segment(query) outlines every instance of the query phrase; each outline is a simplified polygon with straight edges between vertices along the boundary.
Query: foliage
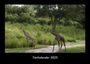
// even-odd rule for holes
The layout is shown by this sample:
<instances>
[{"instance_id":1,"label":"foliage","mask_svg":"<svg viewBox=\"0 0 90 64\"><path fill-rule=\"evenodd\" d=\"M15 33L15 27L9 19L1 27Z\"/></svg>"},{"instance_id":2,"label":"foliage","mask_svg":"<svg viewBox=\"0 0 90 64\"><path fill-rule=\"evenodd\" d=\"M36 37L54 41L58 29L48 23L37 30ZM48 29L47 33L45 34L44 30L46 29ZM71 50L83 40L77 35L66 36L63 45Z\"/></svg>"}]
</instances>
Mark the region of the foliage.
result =
<instances>
[{"instance_id":1,"label":"foliage","mask_svg":"<svg viewBox=\"0 0 90 64\"><path fill-rule=\"evenodd\" d=\"M85 22L85 5L81 4L83 5L38 5L37 8L37 13L38 15L36 16L40 16L40 14L42 18L44 15L44 17L47 16L47 17L50 16L51 18L52 14L55 18L59 18L61 20L63 18L65 18L65 22L68 26L70 24L67 24L71 22L67 22L70 20L79 22L83 27L84 29L85 25L84 26ZM41 15L43 14L43 16ZM55 22L57 22L56 20ZM57 9L56 10L56 8L57 8ZM72 12L71 13L71 11L72 11ZM43 13L43 12L44 12L45 13Z\"/></svg>"},{"instance_id":2,"label":"foliage","mask_svg":"<svg viewBox=\"0 0 90 64\"><path fill-rule=\"evenodd\" d=\"M23 23L21 22L27 23L31 23L36 24L37 23L42 24L48 24L49 23L50 23L50 18L49 21L48 20L44 19L46 20L42 19L44 18L40 19L35 18L37 17L44 17L48 18L52 16L52 14L55 18L55 19L59 18L59 21L63 19L64 17L64 21L61 23L64 23L64 25L73 25L75 20L77 22L80 24L77 24L77 27L79 25L80 28L85 28L85 5L84 4L76 5L68 5L64 4L66 5L24 5L21 7L9 5L5 5L5 21L8 22L6 21L11 21L11 23L15 22L19 22ZM57 21L55 20L55 22L59 22ZM47 23L47 22L47 21L49 22Z\"/></svg>"},{"instance_id":3,"label":"foliage","mask_svg":"<svg viewBox=\"0 0 90 64\"><path fill-rule=\"evenodd\" d=\"M28 44L22 31L19 29L21 25L20 23L16 23L12 24L10 22L6 22L5 25L5 47L8 48L17 48L24 47L28 47ZM27 24L23 24L23 27L25 30L26 31L30 34L30 36L34 38L35 40L35 45L39 44L42 45L52 45L55 37L50 33L50 28L52 28L48 25L41 25L39 24L33 25L26 23ZM57 26L57 30L64 36L66 41L70 41L71 43L71 41L76 42L76 40L81 40L85 39L85 33L83 29L79 29L74 27L75 26ZM56 45L56 42L55 43Z\"/></svg>"}]
</instances>

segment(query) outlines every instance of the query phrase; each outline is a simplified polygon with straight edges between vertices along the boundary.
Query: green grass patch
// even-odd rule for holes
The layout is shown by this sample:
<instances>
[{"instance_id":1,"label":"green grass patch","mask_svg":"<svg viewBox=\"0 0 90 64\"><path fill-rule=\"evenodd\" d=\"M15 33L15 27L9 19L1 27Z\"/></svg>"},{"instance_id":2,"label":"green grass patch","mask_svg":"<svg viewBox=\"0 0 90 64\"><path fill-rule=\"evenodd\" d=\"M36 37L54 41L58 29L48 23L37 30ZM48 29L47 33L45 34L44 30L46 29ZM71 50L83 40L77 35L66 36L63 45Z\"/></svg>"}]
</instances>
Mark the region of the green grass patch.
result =
<instances>
[{"instance_id":1,"label":"green grass patch","mask_svg":"<svg viewBox=\"0 0 90 64\"><path fill-rule=\"evenodd\" d=\"M5 48L19 48L28 47L28 44L25 38L24 34L19 28L21 27L21 23L17 23L11 24L10 22L6 22L5 25ZM50 25L46 25L34 24L36 25L24 23L23 27L25 31L29 33L31 37L33 37L35 40L36 45L39 45L37 44L42 45L52 45L52 44L54 40L55 36L53 36L50 32L51 26ZM85 30L77 28L73 26L60 26L58 25L56 29L58 32L64 36L66 41L72 42L76 42L78 40L84 40L85 38Z\"/></svg>"},{"instance_id":2,"label":"green grass patch","mask_svg":"<svg viewBox=\"0 0 90 64\"><path fill-rule=\"evenodd\" d=\"M67 48L66 51L62 50L64 51L59 53L85 53L85 46L81 46L79 47Z\"/></svg>"}]
</instances>

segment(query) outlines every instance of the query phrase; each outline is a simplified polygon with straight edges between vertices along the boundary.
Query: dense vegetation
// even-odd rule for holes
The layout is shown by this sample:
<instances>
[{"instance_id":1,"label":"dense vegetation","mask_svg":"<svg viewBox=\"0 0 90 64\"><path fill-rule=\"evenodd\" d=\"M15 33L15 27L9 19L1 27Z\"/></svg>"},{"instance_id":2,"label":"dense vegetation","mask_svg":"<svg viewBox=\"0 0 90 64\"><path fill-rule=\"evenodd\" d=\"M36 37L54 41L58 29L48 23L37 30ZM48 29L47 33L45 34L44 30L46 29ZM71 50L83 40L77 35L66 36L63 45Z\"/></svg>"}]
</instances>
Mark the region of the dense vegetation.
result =
<instances>
[{"instance_id":1,"label":"dense vegetation","mask_svg":"<svg viewBox=\"0 0 90 64\"><path fill-rule=\"evenodd\" d=\"M8 5L5 5L5 47L8 48L12 48L27 47L28 45L28 44L25 38L23 33L19 28L22 26L25 30L26 31L29 33L30 33L31 37L32 37L36 40L35 41L36 46L37 44L44 45L52 45L54 40L54 36L50 33L51 28L51 24L52 22L50 18L52 12L55 17L56 18L60 17L59 20L60 21L56 21L57 23L57 28L56 26L57 31L63 35L64 35L66 41L72 42L72 41L76 42L78 40L84 40L85 38L85 5L58 5L58 9L57 10L55 9L54 11L55 5L49 6L51 5L25 5L21 7ZM52 10L53 8L53 12Z\"/></svg>"}]
</instances>

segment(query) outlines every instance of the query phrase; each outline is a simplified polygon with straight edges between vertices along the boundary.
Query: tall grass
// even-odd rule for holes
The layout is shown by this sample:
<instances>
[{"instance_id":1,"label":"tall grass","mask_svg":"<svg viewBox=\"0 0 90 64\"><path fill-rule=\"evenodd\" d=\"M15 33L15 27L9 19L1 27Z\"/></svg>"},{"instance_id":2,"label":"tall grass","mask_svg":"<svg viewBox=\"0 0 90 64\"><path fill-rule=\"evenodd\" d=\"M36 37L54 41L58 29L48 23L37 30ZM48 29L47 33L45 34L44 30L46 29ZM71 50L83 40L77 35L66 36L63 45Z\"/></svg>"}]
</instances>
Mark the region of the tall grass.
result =
<instances>
[{"instance_id":1,"label":"tall grass","mask_svg":"<svg viewBox=\"0 0 90 64\"><path fill-rule=\"evenodd\" d=\"M62 34L64 35L66 40L68 41L69 40L75 41L76 40L85 40L85 30L80 29L73 26L57 26L57 30Z\"/></svg>"},{"instance_id":2,"label":"tall grass","mask_svg":"<svg viewBox=\"0 0 90 64\"><path fill-rule=\"evenodd\" d=\"M10 24L8 21L6 24L5 22L5 47L8 48L15 48L24 47L28 47L28 44L23 33L19 28L20 28L21 24L19 23ZM47 25L34 24L36 25L28 24L27 23L23 25L23 27L25 30L26 31L30 34L30 36L34 38L35 40L35 44L38 44L45 45L43 44L48 45L52 45L55 37L49 32L51 28L51 26ZM81 40L85 39L85 30L79 29L73 26L57 26L57 31L61 33L63 36L64 34L64 36L67 42L68 41L72 41Z\"/></svg>"}]
</instances>

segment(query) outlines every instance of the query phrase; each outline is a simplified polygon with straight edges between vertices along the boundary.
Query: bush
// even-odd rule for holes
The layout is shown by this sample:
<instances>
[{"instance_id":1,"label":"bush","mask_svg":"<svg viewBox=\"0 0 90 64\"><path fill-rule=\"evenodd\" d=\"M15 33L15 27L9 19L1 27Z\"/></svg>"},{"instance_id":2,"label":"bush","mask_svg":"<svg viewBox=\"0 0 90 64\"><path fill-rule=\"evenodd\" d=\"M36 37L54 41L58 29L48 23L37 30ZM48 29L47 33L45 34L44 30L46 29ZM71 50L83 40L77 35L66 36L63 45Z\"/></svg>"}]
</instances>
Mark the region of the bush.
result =
<instances>
[{"instance_id":1,"label":"bush","mask_svg":"<svg viewBox=\"0 0 90 64\"><path fill-rule=\"evenodd\" d=\"M18 21L18 15L16 14L7 14L9 15L5 15L5 21L11 21L9 22L13 23L17 21Z\"/></svg>"},{"instance_id":2,"label":"bush","mask_svg":"<svg viewBox=\"0 0 90 64\"><path fill-rule=\"evenodd\" d=\"M38 24L34 25L25 23L23 26L23 27L25 30L26 31L31 34L29 35L35 39L35 43L33 45L31 41L28 45L26 38L25 40L24 35L22 31L20 30L19 29L21 25L22 24L18 23L11 24L8 22L9 23L5 23L5 47L8 48L23 47L29 47L27 46L31 47L38 44L43 45L52 45L54 41L54 43L57 44L57 40L55 43L54 40L55 40L55 36L53 35L49 32L50 28L50 26L46 25L42 25ZM56 29L57 29L58 32L64 36L66 41L72 42L76 42L78 40L84 40L85 38L85 30L77 28L73 26L60 26L58 25Z\"/></svg>"}]
</instances>

